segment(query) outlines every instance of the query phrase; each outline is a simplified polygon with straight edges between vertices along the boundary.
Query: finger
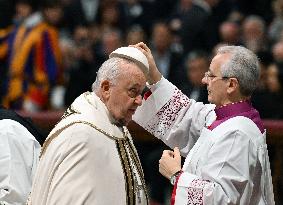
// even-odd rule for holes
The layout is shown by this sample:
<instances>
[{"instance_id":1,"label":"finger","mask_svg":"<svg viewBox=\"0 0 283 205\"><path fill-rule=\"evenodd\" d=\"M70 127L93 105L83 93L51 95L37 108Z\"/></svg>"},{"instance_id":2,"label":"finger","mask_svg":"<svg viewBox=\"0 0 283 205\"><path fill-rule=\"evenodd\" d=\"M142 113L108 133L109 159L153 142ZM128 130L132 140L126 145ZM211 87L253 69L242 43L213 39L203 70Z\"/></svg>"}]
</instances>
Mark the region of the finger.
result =
<instances>
[{"instance_id":1,"label":"finger","mask_svg":"<svg viewBox=\"0 0 283 205\"><path fill-rule=\"evenodd\" d=\"M134 45L143 49L147 52L150 50L147 45L143 42L140 42Z\"/></svg>"},{"instance_id":2,"label":"finger","mask_svg":"<svg viewBox=\"0 0 283 205\"><path fill-rule=\"evenodd\" d=\"M164 150L162 156L166 157L170 156L168 157L174 157L174 152L170 150Z\"/></svg>"},{"instance_id":3,"label":"finger","mask_svg":"<svg viewBox=\"0 0 283 205\"><path fill-rule=\"evenodd\" d=\"M127 45L130 47L141 47L142 43L143 42L139 42L139 43Z\"/></svg>"},{"instance_id":4,"label":"finger","mask_svg":"<svg viewBox=\"0 0 283 205\"><path fill-rule=\"evenodd\" d=\"M170 150L169 149L168 154L169 156L173 158L174 158L174 152Z\"/></svg>"},{"instance_id":5,"label":"finger","mask_svg":"<svg viewBox=\"0 0 283 205\"><path fill-rule=\"evenodd\" d=\"M146 56L147 56L147 51L140 46L139 47L136 43L135 45L129 45L129 47L133 47L138 49L139 50Z\"/></svg>"},{"instance_id":6,"label":"finger","mask_svg":"<svg viewBox=\"0 0 283 205\"><path fill-rule=\"evenodd\" d=\"M175 147L174 150L174 158L181 159L181 157L180 152L178 147Z\"/></svg>"},{"instance_id":7,"label":"finger","mask_svg":"<svg viewBox=\"0 0 283 205\"><path fill-rule=\"evenodd\" d=\"M168 154L168 150L163 150L162 156L163 155L167 155Z\"/></svg>"}]
</instances>

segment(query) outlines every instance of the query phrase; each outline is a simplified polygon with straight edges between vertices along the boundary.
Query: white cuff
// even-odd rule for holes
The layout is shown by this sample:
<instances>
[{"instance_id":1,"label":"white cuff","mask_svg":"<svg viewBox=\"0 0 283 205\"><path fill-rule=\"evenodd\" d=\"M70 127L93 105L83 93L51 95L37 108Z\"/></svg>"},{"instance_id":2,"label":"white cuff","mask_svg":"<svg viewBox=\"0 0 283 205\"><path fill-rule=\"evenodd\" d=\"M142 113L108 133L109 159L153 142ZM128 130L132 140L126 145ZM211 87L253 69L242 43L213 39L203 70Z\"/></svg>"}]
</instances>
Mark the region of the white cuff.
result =
<instances>
[{"instance_id":1,"label":"white cuff","mask_svg":"<svg viewBox=\"0 0 283 205\"><path fill-rule=\"evenodd\" d=\"M158 82L157 82L153 84L148 84L150 83L146 82L146 86L151 90L151 92L155 91L158 87L158 86L162 80L163 81L165 79L162 75L161 78Z\"/></svg>"}]
</instances>

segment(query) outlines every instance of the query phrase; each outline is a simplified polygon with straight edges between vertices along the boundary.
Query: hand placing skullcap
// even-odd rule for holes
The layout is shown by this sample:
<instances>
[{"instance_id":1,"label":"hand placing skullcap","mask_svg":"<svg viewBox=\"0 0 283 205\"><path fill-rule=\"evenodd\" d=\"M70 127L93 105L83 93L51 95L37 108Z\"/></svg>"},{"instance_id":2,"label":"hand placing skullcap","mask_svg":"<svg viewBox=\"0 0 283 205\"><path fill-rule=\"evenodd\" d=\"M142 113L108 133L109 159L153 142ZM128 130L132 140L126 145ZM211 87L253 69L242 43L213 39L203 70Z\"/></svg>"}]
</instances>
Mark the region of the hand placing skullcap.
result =
<instances>
[{"instance_id":1,"label":"hand placing skullcap","mask_svg":"<svg viewBox=\"0 0 283 205\"><path fill-rule=\"evenodd\" d=\"M109 58L116 57L124 58L129 59L133 61L139 65L139 66L146 75L149 71L149 64L147 59L145 55L138 49L134 47L120 47L112 52L109 56Z\"/></svg>"}]
</instances>

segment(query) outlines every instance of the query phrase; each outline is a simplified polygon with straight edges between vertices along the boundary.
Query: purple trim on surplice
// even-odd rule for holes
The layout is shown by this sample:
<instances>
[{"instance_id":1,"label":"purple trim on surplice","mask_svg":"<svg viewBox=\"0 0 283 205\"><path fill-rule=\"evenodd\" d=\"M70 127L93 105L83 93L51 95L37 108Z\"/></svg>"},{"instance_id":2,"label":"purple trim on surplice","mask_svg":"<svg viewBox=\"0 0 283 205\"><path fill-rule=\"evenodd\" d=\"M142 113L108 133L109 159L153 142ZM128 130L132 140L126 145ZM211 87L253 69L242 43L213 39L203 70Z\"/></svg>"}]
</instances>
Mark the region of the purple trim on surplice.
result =
<instances>
[{"instance_id":1,"label":"purple trim on surplice","mask_svg":"<svg viewBox=\"0 0 283 205\"><path fill-rule=\"evenodd\" d=\"M242 101L244 102L240 102L234 103L219 107L220 108L215 108L215 112L217 117L215 121L209 126L209 129L212 130L222 123L231 118L237 116L242 116L246 117L250 119L255 123L262 133L264 132L264 128L263 123L258 112L255 108L253 108L250 101Z\"/></svg>"}]
</instances>

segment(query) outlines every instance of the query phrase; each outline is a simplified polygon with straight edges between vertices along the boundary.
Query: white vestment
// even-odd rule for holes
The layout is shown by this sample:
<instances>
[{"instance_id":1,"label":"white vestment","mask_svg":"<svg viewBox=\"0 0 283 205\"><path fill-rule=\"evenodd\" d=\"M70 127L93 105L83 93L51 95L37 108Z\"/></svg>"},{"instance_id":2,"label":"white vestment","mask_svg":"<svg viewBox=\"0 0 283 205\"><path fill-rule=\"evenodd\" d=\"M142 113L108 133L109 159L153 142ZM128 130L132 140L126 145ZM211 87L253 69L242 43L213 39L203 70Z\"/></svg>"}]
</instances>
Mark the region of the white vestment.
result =
<instances>
[{"instance_id":1,"label":"white vestment","mask_svg":"<svg viewBox=\"0 0 283 205\"><path fill-rule=\"evenodd\" d=\"M201 204L205 205L210 204L216 205L233 204L248 205L246 204L274 205L274 200L271 175L266 142L265 141L265 133L262 133L253 121L246 117L238 116L228 119L218 126L211 130L207 128L216 118L214 110L215 106L210 104L205 105L187 98L184 94L164 78L162 80L152 87L152 94L138 109L133 118L135 121L155 136L163 141L172 148L179 147L182 154L186 159L182 168L182 173L175 184L172 196L172 204L184 205L191 204Z\"/></svg>"},{"instance_id":2,"label":"white vestment","mask_svg":"<svg viewBox=\"0 0 283 205\"><path fill-rule=\"evenodd\" d=\"M131 136L126 127L120 128L115 125L104 103L93 93L87 92L78 97L74 102L67 110L60 121L51 132L44 144L39 164L34 181L30 198L28 204L37 205L128 205L148 204L146 189L142 168L135 148L133 144Z\"/></svg>"},{"instance_id":3,"label":"white vestment","mask_svg":"<svg viewBox=\"0 0 283 205\"><path fill-rule=\"evenodd\" d=\"M4 119L0 121L0 204L11 205L24 205L26 202L31 189L33 176L34 176L37 165L39 158L40 149L40 145L33 135L29 132L27 128L22 125L18 122L10 119Z\"/></svg>"}]
</instances>

